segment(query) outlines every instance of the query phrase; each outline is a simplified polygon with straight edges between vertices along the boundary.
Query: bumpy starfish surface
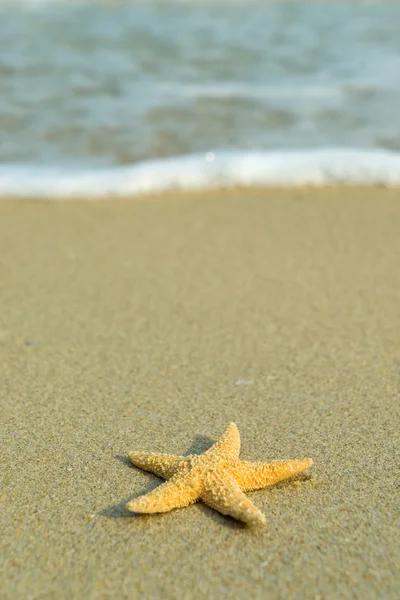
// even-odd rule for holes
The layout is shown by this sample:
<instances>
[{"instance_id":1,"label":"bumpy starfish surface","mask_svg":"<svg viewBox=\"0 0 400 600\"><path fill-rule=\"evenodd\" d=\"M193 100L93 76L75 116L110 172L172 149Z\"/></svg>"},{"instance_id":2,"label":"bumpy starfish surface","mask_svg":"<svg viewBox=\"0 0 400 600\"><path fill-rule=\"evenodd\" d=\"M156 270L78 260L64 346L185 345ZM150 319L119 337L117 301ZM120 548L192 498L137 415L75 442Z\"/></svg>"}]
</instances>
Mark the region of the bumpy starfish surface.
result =
<instances>
[{"instance_id":1,"label":"bumpy starfish surface","mask_svg":"<svg viewBox=\"0 0 400 600\"><path fill-rule=\"evenodd\" d=\"M228 515L251 525L264 524L266 519L259 509L242 492L263 488L290 477L305 470L312 465L312 459L308 458L297 460L275 461L268 463L250 463L239 459L240 445L240 436L236 425L232 422L222 436L211 448L201 455L178 456L163 454L136 452L129 453L129 458L134 465L169 480L149 493L131 501L126 505L129 510L136 513L157 513L166 512L179 507L184 507L199 500L222 513Z\"/></svg>"}]
</instances>

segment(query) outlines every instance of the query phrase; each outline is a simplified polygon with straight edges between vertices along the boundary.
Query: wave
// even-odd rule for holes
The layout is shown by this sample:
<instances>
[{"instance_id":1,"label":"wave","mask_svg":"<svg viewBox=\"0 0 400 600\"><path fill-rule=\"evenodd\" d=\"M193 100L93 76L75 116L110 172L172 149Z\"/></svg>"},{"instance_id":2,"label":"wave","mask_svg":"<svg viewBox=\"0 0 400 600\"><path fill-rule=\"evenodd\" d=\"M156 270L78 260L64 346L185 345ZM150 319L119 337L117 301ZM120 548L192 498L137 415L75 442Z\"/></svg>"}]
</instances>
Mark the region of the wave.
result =
<instances>
[{"instance_id":1,"label":"wave","mask_svg":"<svg viewBox=\"0 0 400 600\"><path fill-rule=\"evenodd\" d=\"M226 83L222 82L216 83L189 84L176 81L167 84L163 82L157 83L158 92L178 97L222 99L222 100L238 98L260 100L270 99L275 100L295 99L326 99L341 98L345 90L350 86L346 86L341 83L329 85L298 85L294 86L282 85L266 85L242 83ZM367 80L358 82L356 86L351 86L358 89L370 88L374 86L378 87L379 82Z\"/></svg>"},{"instance_id":2,"label":"wave","mask_svg":"<svg viewBox=\"0 0 400 600\"><path fill-rule=\"evenodd\" d=\"M0 8L10 9L21 8L34 9L32 10L50 7L63 7L95 4L102 5L120 5L133 4L143 2L143 0L0 0ZM207 4L211 4L212 0L170 0L170 4ZM228 5L233 4L248 3L250 0L221 0L219 1ZM264 0L251 0L254 3L261 2ZM165 2L165 0L157 0L160 2Z\"/></svg>"},{"instance_id":3,"label":"wave","mask_svg":"<svg viewBox=\"0 0 400 600\"><path fill-rule=\"evenodd\" d=\"M35 198L56 200L113 198L154 194L172 191L196 191L234 187L279 186L369 185L400 186L400 153L378 150L321 149L297 151L251 151L247 152L231 151L209 152L147 161L127 166L80 168L56 166L15 165L7 164L0 165L0 197L5 198Z\"/></svg>"}]
</instances>

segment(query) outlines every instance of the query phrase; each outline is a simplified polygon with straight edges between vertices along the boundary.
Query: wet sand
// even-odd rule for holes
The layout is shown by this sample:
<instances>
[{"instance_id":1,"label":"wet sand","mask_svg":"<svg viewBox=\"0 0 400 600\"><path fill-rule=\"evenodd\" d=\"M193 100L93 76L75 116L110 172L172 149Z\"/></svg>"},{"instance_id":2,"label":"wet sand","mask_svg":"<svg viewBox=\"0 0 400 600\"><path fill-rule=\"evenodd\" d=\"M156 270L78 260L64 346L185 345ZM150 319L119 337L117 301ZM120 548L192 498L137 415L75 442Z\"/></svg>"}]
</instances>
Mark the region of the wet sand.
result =
<instances>
[{"instance_id":1,"label":"wet sand","mask_svg":"<svg viewBox=\"0 0 400 600\"><path fill-rule=\"evenodd\" d=\"M400 190L339 188L315 190L246 190L91 203L0 202L0 396L2 409L0 538L2 599L131 599L249 599L397 598L400 581L398 459L400 348ZM255 460L313 457L310 480L304 477L248 495L267 517L267 527L253 530L200 504L161 515L136 517L125 511L126 502L160 484L160 479L129 466L126 455L131 449L175 453L201 452L219 436L231 420L237 423L242 437L242 459Z\"/></svg>"}]
</instances>

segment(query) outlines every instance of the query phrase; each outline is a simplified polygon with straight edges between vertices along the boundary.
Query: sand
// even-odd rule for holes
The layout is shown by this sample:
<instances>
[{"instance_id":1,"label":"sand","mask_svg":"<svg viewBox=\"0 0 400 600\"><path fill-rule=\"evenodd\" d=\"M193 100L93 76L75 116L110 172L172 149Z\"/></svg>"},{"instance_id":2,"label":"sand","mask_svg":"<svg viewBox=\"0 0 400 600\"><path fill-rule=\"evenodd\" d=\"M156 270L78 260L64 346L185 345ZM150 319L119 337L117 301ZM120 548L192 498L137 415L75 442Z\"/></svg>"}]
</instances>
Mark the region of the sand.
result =
<instances>
[{"instance_id":1,"label":"sand","mask_svg":"<svg viewBox=\"0 0 400 600\"><path fill-rule=\"evenodd\" d=\"M400 190L339 188L316 190L249 190L89 203L0 202L0 322L1 474L1 599L245 599L397 598L399 586L399 504L398 476L400 341ZM242 458L252 460L313 457L312 479L300 478L248 495L267 516L268 527L254 531L199 504L162 515L135 517L123 508L128 500L159 485L160 480L127 464L127 451L201 452L217 438L231 420L237 423L242 437Z\"/></svg>"}]
</instances>

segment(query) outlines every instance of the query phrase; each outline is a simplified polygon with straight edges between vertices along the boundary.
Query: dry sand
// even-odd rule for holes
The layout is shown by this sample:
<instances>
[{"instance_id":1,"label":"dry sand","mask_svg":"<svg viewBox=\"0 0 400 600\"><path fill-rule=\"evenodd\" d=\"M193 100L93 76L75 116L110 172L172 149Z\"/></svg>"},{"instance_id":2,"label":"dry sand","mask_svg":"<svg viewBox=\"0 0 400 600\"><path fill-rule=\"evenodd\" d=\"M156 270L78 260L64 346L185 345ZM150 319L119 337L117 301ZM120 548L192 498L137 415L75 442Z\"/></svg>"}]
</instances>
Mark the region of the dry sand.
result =
<instances>
[{"instance_id":1,"label":"dry sand","mask_svg":"<svg viewBox=\"0 0 400 600\"><path fill-rule=\"evenodd\" d=\"M399 513L398 475L400 339L400 191L381 189L329 189L321 190L261 190L174 196L142 200L84 203L0 202L0 337L2 430L1 445L2 499L1 518L1 599L264 599L397 598L399 589ZM199 452L221 434L230 421L236 421L242 436L242 457L250 460L313 457L312 479L285 483L248 495L267 516L268 527L254 531L199 504L163 515L132 517L123 507L128 500L159 485L160 479L128 466L126 454L131 449L177 453Z\"/></svg>"}]
</instances>

